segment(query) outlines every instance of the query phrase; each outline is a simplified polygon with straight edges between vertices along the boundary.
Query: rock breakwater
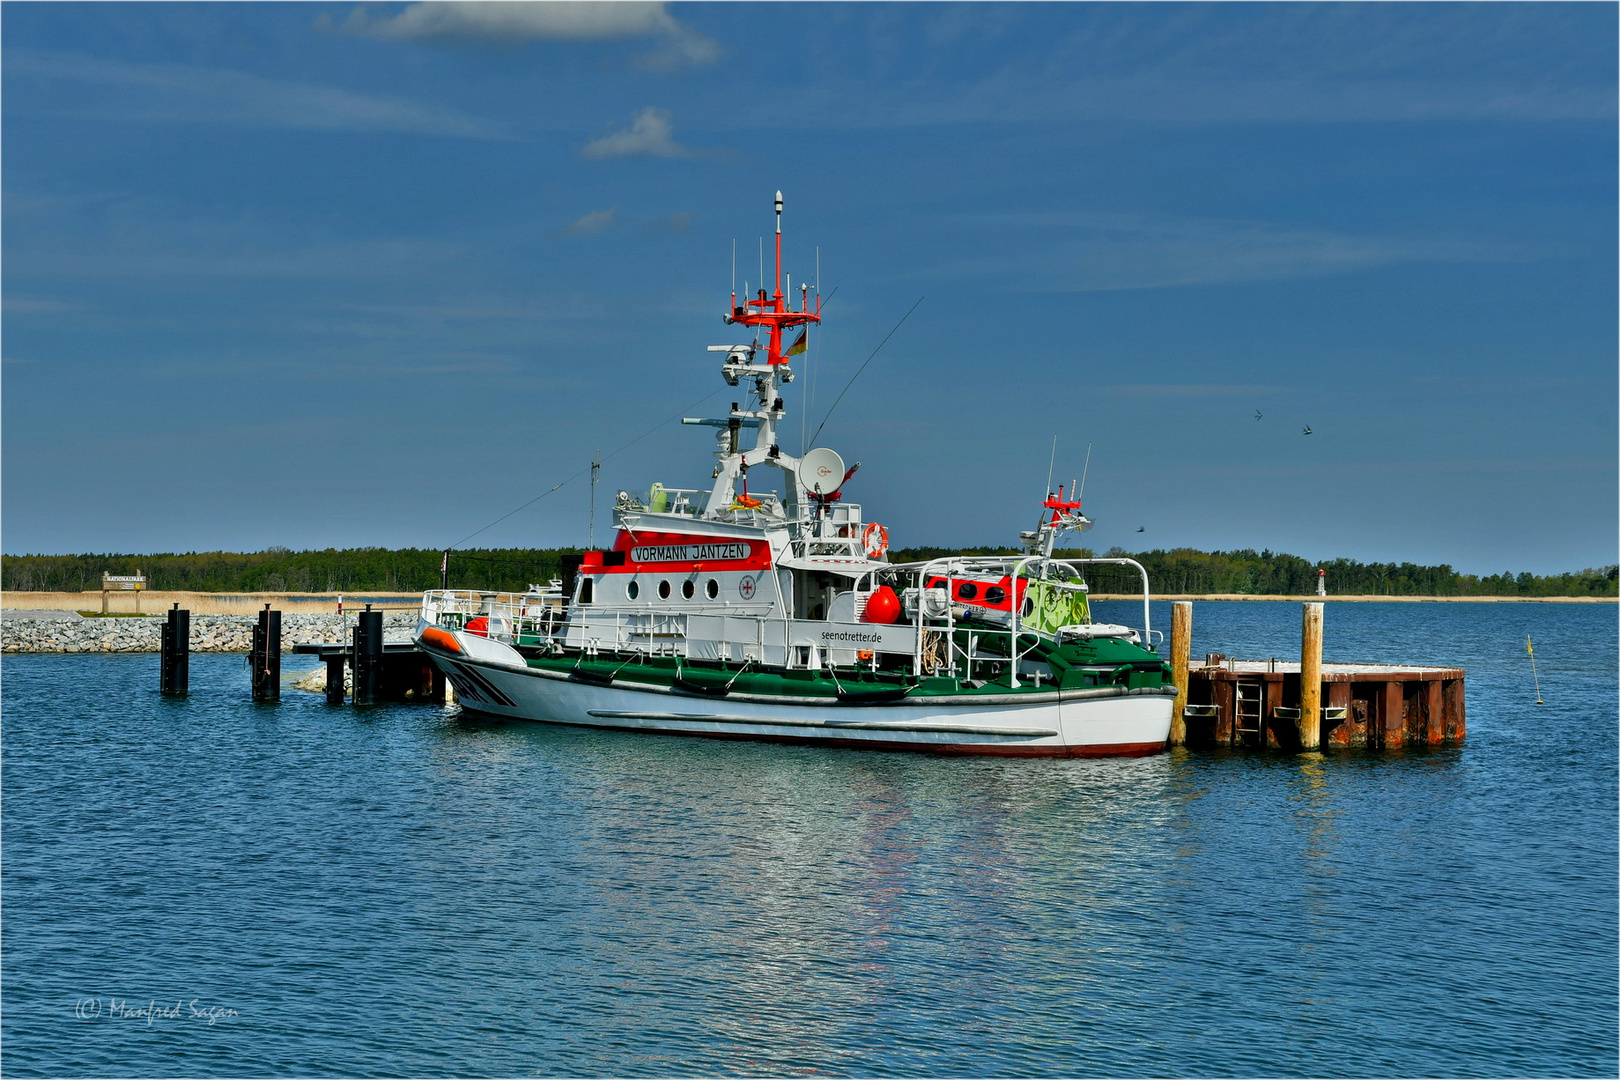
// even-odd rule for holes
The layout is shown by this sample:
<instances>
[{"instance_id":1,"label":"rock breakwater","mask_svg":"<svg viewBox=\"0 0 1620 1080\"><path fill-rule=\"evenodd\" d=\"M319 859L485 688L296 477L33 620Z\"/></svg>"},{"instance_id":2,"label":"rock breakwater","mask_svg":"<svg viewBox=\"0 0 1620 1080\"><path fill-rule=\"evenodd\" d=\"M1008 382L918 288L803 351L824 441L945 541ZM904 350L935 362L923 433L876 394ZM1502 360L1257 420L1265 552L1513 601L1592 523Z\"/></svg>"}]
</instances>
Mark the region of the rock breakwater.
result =
<instances>
[{"instance_id":1,"label":"rock breakwater","mask_svg":"<svg viewBox=\"0 0 1620 1080\"><path fill-rule=\"evenodd\" d=\"M87 618L71 612L15 612L7 609L0 620L0 652L13 653L159 652L164 617L118 618ZM257 615L192 615L190 622L190 651L195 652L248 653ZM356 623L355 615L282 613L282 652L290 652L294 644L305 642L350 642ZM416 625L416 612L384 612L385 642L410 642Z\"/></svg>"}]
</instances>

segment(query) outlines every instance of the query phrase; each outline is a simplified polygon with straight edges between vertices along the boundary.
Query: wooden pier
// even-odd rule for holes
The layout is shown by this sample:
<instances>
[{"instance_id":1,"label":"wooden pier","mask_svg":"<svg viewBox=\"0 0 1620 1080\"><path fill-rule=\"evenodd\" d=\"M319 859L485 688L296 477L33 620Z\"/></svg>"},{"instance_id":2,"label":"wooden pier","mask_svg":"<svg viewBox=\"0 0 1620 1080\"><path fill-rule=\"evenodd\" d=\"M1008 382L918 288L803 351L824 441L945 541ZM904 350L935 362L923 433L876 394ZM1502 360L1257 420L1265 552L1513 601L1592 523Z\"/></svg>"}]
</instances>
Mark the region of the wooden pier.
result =
<instances>
[{"instance_id":1,"label":"wooden pier","mask_svg":"<svg viewBox=\"0 0 1620 1080\"><path fill-rule=\"evenodd\" d=\"M1191 628L1191 602L1174 604L1172 628L1172 665L1177 685L1185 692L1177 701L1170 740L1172 745L1310 750L1325 746L1381 750L1462 744L1466 735L1465 672L1460 668L1322 662L1323 620L1321 603L1304 603L1300 661L1239 660L1211 653L1198 663L1188 657Z\"/></svg>"},{"instance_id":2,"label":"wooden pier","mask_svg":"<svg viewBox=\"0 0 1620 1080\"><path fill-rule=\"evenodd\" d=\"M1341 664L1320 665L1321 706L1318 745L1377 749L1458 744L1465 739L1464 670L1455 668ZM1189 668L1189 689L1185 707L1186 745L1270 747L1288 750L1305 748L1299 729L1301 717L1301 666L1299 662L1235 660L1213 655Z\"/></svg>"}]
</instances>

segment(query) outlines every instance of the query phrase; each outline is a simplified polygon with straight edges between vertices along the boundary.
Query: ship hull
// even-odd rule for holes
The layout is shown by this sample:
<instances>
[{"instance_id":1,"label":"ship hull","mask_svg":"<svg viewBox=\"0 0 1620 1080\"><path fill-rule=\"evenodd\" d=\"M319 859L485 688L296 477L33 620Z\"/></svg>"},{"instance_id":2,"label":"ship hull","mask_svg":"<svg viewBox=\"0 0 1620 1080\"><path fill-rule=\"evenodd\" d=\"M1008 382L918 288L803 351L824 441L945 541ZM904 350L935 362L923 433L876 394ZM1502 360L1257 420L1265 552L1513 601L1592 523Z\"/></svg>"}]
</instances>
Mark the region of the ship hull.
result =
<instances>
[{"instance_id":1,"label":"ship hull","mask_svg":"<svg viewBox=\"0 0 1620 1080\"><path fill-rule=\"evenodd\" d=\"M627 731L893 751L898 750L967 755L1100 757L1149 755L1165 750L1174 688L1143 690L1112 688L1031 693L936 695L879 704L848 705L766 694L699 695L618 678L607 686L515 662L445 652L425 645L424 650L456 688L463 709L510 719Z\"/></svg>"}]
</instances>

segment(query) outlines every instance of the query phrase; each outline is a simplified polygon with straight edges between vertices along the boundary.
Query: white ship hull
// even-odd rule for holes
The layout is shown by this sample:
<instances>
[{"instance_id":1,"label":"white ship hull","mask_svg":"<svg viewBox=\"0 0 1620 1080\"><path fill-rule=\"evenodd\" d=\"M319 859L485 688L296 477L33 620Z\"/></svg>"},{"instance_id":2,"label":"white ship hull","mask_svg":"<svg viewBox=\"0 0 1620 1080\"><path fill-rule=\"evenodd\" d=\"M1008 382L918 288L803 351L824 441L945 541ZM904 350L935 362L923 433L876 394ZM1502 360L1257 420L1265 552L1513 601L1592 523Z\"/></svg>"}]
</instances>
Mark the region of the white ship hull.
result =
<instances>
[{"instance_id":1,"label":"white ship hull","mask_svg":"<svg viewBox=\"0 0 1620 1080\"><path fill-rule=\"evenodd\" d=\"M427 645L423 648L456 688L461 706L471 711L522 720L611 729L873 749L1004 756L1139 756L1161 752L1167 743L1174 689L1106 688L1035 693L914 697L879 705L840 705L818 700L755 694L702 696L623 677L606 686L527 666L515 652L498 643L455 634L467 652L453 657Z\"/></svg>"}]
</instances>

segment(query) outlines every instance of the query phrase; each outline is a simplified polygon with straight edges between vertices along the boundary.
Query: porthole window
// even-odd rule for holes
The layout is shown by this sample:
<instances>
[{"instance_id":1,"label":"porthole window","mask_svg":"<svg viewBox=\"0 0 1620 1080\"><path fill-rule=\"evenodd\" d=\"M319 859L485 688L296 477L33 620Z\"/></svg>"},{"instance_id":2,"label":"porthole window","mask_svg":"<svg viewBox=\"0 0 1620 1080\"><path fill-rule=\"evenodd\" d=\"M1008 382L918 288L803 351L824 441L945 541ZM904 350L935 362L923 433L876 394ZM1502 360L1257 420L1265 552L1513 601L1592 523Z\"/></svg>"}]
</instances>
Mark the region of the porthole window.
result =
<instances>
[{"instance_id":1,"label":"porthole window","mask_svg":"<svg viewBox=\"0 0 1620 1080\"><path fill-rule=\"evenodd\" d=\"M668 580L660 580L658 587L658 594L660 599L668 600L671 594L671 587Z\"/></svg>"},{"instance_id":2,"label":"porthole window","mask_svg":"<svg viewBox=\"0 0 1620 1080\"><path fill-rule=\"evenodd\" d=\"M1027 618L1032 615L1035 609L1035 604L1032 597L1026 596L1021 607L1021 616Z\"/></svg>"},{"instance_id":3,"label":"porthole window","mask_svg":"<svg viewBox=\"0 0 1620 1080\"><path fill-rule=\"evenodd\" d=\"M717 581L711 578L707 582L705 588L706 596L711 600L717 599L719 592L719 586Z\"/></svg>"},{"instance_id":4,"label":"porthole window","mask_svg":"<svg viewBox=\"0 0 1620 1080\"><path fill-rule=\"evenodd\" d=\"M986 590L985 597L985 601L989 604L998 605L1005 601L1007 595L1004 589L998 586L991 586Z\"/></svg>"},{"instance_id":5,"label":"porthole window","mask_svg":"<svg viewBox=\"0 0 1620 1080\"><path fill-rule=\"evenodd\" d=\"M635 600L639 597L639 583L633 580L628 583L626 591L628 599Z\"/></svg>"},{"instance_id":6,"label":"porthole window","mask_svg":"<svg viewBox=\"0 0 1620 1080\"><path fill-rule=\"evenodd\" d=\"M965 600L971 600L976 598L978 594L978 589L977 585L971 582L963 582L958 587L958 597Z\"/></svg>"},{"instance_id":7,"label":"porthole window","mask_svg":"<svg viewBox=\"0 0 1620 1080\"><path fill-rule=\"evenodd\" d=\"M695 594L695 584L690 578L682 583L681 590L683 598L689 600L693 598Z\"/></svg>"}]
</instances>

